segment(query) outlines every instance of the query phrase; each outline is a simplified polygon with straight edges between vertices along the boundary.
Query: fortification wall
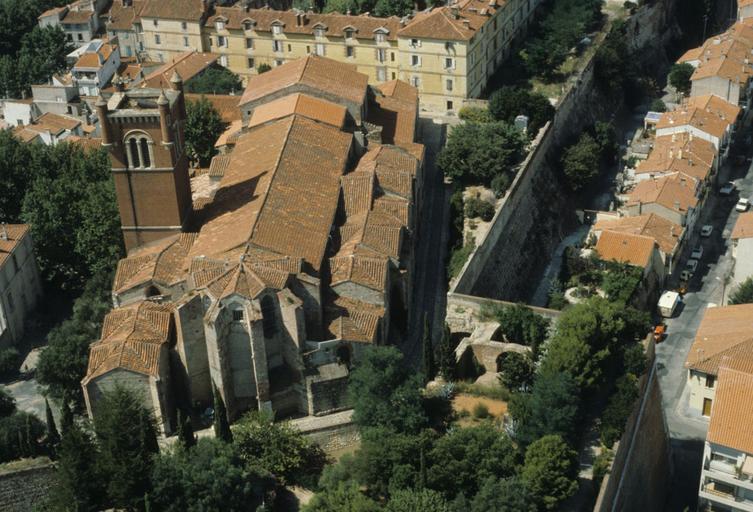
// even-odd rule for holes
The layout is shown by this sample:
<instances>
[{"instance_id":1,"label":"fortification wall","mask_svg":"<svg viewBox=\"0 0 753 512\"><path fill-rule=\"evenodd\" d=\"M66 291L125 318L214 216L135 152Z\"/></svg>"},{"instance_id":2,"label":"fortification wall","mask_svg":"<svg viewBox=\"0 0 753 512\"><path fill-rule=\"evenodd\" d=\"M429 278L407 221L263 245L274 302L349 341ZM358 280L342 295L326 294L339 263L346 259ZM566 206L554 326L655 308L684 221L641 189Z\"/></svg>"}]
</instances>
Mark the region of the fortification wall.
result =
<instances>
[{"instance_id":1,"label":"fortification wall","mask_svg":"<svg viewBox=\"0 0 753 512\"><path fill-rule=\"evenodd\" d=\"M30 466L15 469L16 462L0 468L0 512L27 512L33 510L35 505L39 505L48 497L54 481L55 468L52 462L46 458L28 462Z\"/></svg>"}]
</instances>

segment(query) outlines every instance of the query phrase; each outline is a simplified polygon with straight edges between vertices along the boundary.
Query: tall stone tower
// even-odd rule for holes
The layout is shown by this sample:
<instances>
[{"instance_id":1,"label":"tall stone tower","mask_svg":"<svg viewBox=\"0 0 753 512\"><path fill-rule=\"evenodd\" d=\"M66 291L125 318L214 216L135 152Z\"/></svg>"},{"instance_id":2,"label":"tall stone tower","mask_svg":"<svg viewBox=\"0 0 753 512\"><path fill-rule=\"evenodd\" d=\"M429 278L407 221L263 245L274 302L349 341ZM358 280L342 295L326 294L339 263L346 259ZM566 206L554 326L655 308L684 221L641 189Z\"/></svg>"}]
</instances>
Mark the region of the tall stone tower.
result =
<instances>
[{"instance_id":1,"label":"tall stone tower","mask_svg":"<svg viewBox=\"0 0 753 512\"><path fill-rule=\"evenodd\" d=\"M171 80L171 88L167 90L148 88L125 90L121 87L106 101L101 95L96 104L103 145L109 152L126 250L181 232L186 225L192 210L191 192L184 138L185 104L181 77L175 73Z\"/></svg>"}]
</instances>

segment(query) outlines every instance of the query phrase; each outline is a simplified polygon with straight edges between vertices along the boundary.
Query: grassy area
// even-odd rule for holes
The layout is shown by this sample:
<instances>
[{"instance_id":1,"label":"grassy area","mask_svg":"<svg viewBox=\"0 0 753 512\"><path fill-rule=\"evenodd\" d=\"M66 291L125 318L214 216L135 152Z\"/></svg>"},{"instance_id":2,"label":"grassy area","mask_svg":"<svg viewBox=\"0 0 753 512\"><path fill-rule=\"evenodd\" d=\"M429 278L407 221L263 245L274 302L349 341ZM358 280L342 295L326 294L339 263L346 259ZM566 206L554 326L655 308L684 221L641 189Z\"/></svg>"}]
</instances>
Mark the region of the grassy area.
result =
<instances>
[{"instance_id":1,"label":"grassy area","mask_svg":"<svg viewBox=\"0 0 753 512\"><path fill-rule=\"evenodd\" d=\"M508 401L511 395L509 391L501 385L488 385L480 384L464 381L458 381L453 383L458 394L464 394L504 401Z\"/></svg>"},{"instance_id":2,"label":"grassy area","mask_svg":"<svg viewBox=\"0 0 753 512\"><path fill-rule=\"evenodd\" d=\"M457 418L457 424L462 427L468 427L485 421L501 419L507 412L507 402L503 400L475 396L470 394L457 394L452 401L452 406Z\"/></svg>"},{"instance_id":3,"label":"grassy area","mask_svg":"<svg viewBox=\"0 0 753 512\"><path fill-rule=\"evenodd\" d=\"M463 267L463 266L476 246L475 244L475 240L471 239L465 243L462 247L457 248L453 248L450 257L448 272L451 279L458 276Z\"/></svg>"}]
</instances>

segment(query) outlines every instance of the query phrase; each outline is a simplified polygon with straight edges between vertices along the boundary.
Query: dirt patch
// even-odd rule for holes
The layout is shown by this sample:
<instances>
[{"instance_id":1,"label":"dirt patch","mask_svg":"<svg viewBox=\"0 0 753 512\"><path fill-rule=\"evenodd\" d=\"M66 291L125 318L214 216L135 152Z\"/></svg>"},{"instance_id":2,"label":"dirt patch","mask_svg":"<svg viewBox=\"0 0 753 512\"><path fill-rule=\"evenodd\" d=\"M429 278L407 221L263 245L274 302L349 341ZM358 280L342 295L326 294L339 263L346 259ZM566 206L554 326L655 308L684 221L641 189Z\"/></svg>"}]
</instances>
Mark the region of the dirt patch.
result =
<instances>
[{"instance_id":1,"label":"dirt patch","mask_svg":"<svg viewBox=\"0 0 753 512\"><path fill-rule=\"evenodd\" d=\"M455 412L459 414L464 410L472 415L476 405L480 403L486 405L491 416L500 417L504 415L507 411L507 402L501 400L475 396L467 394L459 394L453 398L452 405Z\"/></svg>"}]
</instances>

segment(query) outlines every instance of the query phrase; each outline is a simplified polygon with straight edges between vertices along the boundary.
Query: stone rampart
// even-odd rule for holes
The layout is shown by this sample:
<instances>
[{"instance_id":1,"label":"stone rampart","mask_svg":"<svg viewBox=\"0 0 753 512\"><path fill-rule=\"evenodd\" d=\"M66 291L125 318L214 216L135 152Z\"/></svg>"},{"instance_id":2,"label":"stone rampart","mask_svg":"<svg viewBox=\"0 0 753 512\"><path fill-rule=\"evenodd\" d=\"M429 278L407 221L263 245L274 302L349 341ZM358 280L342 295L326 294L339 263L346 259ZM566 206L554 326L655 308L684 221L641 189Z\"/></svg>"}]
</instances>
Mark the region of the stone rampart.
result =
<instances>
[{"instance_id":1,"label":"stone rampart","mask_svg":"<svg viewBox=\"0 0 753 512\"><path fill-rule=\"evenodd\" d=\"M28 512L41 503L48 497L54 481L55 467L49 459L43 458L30 461L18 461L0 467L0 512ZM23 462L22 466L18 465Z\"/></svg>"}]
</instances>

